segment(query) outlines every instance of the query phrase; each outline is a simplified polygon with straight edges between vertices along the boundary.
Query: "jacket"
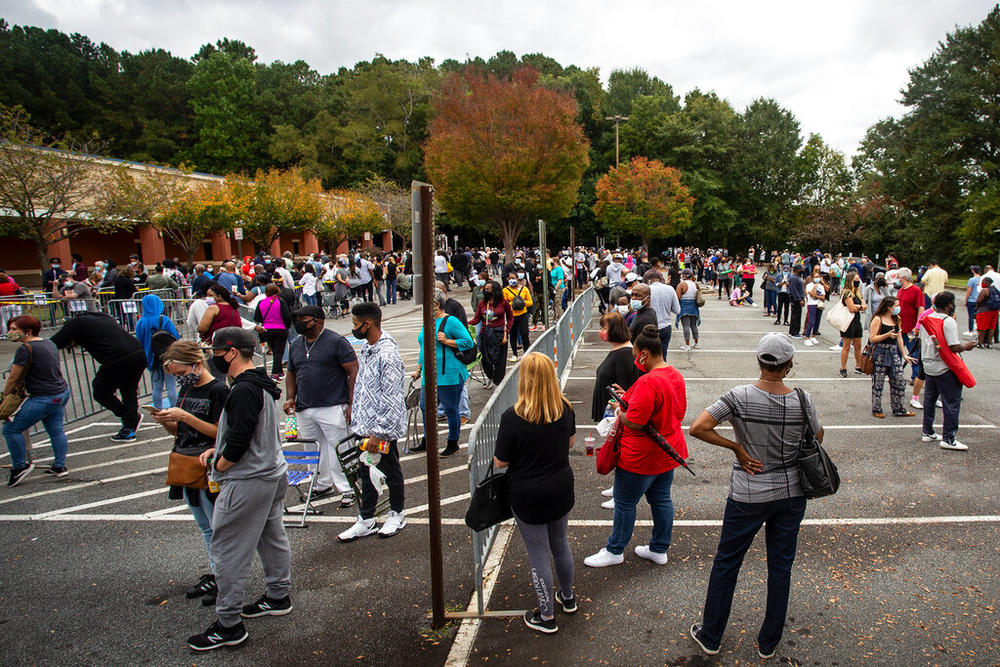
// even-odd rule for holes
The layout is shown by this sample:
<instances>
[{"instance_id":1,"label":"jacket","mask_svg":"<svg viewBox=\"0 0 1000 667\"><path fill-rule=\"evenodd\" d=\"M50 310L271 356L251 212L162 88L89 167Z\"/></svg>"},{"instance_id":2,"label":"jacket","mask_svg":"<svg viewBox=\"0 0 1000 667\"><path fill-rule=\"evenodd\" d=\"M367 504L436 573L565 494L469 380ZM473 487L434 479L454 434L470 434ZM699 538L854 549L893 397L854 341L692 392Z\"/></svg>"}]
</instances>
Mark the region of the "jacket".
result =
<instances>
[{"instance_id":1,"label":"jacket","mask_svg":"<svg viewBox=\"0 0 1000 667\"><path fill-rule=\"evenodd\" d=\"M220 456L233 463L232 467L223 472L213 468L212 478L220 482L246 478L277 479L284 475L287 468L281 449L281 439L279 431L279 412L277 400L280 396L280 389L265 373L263 369L254 368L241 373L235 379L220 416L216 441L216 462Z\"/></svg>"},{"instance_id":2,"label":"jacket","mask_svg":"<svg viewBox=\"0 0 1000 667\"><path fill-rule=\"evenodd\" d=\"M180 339L178 331L170 318L163 315L164 309L163 303L158 295L148 294L142 298L142 316L136 324L135 335L138 341L142 344L146 357L148 370L154 370L154 356L151 344L153 334L160 330L170 332L175 338Z\"/></svg>"}]
</instances>

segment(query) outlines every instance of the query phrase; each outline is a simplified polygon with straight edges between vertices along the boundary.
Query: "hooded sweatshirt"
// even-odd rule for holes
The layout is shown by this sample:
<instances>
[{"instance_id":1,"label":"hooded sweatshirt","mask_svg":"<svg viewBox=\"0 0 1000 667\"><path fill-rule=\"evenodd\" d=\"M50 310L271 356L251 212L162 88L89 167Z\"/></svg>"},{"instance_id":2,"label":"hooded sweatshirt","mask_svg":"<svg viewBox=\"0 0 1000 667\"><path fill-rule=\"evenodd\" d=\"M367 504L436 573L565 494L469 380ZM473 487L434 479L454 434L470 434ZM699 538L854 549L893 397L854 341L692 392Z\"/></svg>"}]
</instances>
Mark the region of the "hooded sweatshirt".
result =
<instances>
[{"instance_id":1,"label":"hooded sweatshirt","mask_svg":"<svg viewBox=\"0 0 1000 667\"><path fill-rule=\"evenodd\" d=\"M284 475L287 467L282 455L279 428L279 411L277 401L281 391L262 369L255 368L243 372L234 380L219 420L216 441L216 461L220 455L235 465L224 472L213 469L213 479L220 482L239 479L276 479Z\"/></svg>"},{"instance_id":2,"label":"hooded sweatshirt","mask_svg":"<svg viewBox=\"0 0 1000 667\"><path fill-rule=\"evenodd\" d=\"M624 282L625 265L617 261L612 261L606 269L606 274L608 278L610 286L614 287L616 285Z\"/></svg>"},{"instance_id":3,"label":"hooded sweatshirt","mask_svg":"<svg viewBox=\"0 0 1000 667\"><path fill-rule=\"evenodd\" d=\"M164 306L160 296L149 294L142 298L142 316L136 324L135 335L144 348L147 362L147 368L152 371L155 364L151 342L153 334L159 331L167 331L176 338L180 338L178 331L169 317L163 315Z\"/></svg>"}]
</instances>

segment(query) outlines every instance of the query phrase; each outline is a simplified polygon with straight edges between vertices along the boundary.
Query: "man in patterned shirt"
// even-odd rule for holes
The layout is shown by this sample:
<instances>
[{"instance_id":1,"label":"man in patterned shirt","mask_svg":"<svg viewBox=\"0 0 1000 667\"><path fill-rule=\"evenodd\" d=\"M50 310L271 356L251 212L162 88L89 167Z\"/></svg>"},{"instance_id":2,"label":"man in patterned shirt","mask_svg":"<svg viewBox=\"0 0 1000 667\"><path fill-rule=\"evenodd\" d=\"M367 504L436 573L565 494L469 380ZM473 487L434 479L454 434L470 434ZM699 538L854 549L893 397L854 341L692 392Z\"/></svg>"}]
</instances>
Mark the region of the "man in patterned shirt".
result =
<instances>
[{"instance_id":1,"label":"man in patterned shirt","mask_svg":"<svg viewBox=\"0 0 1000 667\"><path fill-rule=\"evenodd\" d=\"M392 537L406 525L404 514L404 483L396 440L405 436L407 427L404 384L404 365L396 342L391 335L381 330L382 309L372 301L355 305L352 310L353 334L356 339L365 340L359 354L359 369L355 385L351 415L351 433L361 437L389 441L389 451L381 455L376 467L385 476L389 494L390 508L387 519L377 532L380 537ZM365 468L360 474L362 488L360 517L357 523L337 537L340 541L347 542L376 533L375 511L379 494Z\"/></svg>"}]
</instances>

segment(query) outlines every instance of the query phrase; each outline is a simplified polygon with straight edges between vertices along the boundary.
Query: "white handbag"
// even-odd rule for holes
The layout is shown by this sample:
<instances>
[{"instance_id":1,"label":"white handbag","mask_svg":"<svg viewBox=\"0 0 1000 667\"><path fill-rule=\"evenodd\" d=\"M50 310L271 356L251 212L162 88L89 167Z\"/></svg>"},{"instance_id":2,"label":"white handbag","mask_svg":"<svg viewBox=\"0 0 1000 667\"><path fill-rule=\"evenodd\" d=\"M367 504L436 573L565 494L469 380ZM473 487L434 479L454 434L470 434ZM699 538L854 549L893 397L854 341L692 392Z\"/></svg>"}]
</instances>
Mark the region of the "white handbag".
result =
<instances>
[{"instance_id":1,"label":"white handbag","mask_svg":"<svg viewBox=\"0 0 1000 667\"><path fill-rule=\"evenodd\" d=\"M825 310L825 314L827 322L836 328L841 332L845 332L852 322L855 314L851 312L843 302L843 300L838 300L835 304Z\"/></svg>"}]
</instances>

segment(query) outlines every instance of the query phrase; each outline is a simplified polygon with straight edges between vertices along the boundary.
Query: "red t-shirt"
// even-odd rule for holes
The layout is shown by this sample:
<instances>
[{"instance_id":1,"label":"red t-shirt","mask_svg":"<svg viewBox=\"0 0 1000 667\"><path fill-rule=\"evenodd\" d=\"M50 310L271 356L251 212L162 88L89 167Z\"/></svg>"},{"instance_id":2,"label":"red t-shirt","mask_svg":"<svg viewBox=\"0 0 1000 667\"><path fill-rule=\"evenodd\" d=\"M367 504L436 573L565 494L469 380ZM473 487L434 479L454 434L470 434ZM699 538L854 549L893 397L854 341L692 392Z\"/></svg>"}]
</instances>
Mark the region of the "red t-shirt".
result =
<instances>
[{"instance_id":1,"label":"red t-shirt","mask_svg":"<svg viewBox=\"0 0 1000 667\"><path fill-rule=\"evenodd\" d=\"M688 455L685 438L681 426L686 409L686 395L684 379L676 369L670 366L666 366L640 376L623 396L624 401L629 406L624 418L635 424L651 424L684 459ZM645 432L633 430L627 427L623 429L618 467L630 472L647 475L662 474L680 465L667 455Z\"/></svg>"},{"instance_id":2,"label":"red t-shirt","mask_svg":"<svg viewBox=\"0 0 1000 667\"><path fill-rule=\"evenodd\" d=\"M924 296L921 288L915 285L910 285L909 287L899 290L897 296L900 307L901 331L908 334L912 332L917 322L918 309L924 306Z\"/></svg>"},{"instance_id":3,"label":"red t-shirt","mask_svg":"<svg viewBox=\"0 0 1000 667\"><path fill-rule=\"evenodd\" d=\"M11 281L7 281L9 282L0 283L0 296L10 296L15 294L18 288L17 284Z\"/></svg>"}]
</instances>

